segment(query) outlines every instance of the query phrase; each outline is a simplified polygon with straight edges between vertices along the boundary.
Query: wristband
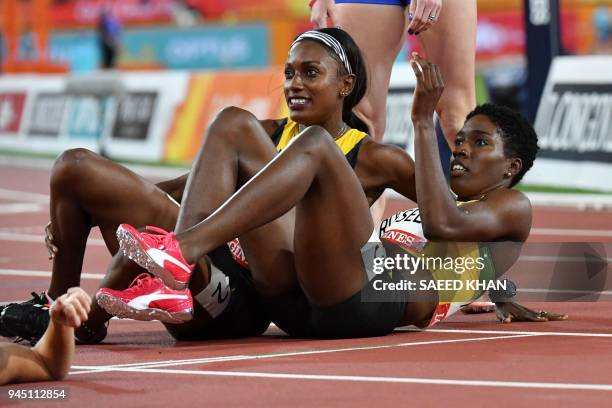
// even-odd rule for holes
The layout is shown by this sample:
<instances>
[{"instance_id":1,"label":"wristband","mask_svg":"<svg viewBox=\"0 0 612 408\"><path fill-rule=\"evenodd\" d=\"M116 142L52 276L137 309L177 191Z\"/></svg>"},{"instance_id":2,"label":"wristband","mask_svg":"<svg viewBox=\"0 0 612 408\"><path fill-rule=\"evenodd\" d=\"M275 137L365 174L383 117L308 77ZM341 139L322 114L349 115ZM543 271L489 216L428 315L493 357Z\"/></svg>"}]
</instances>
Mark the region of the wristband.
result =
<instances>
[{"instance_id":1,"label":"wristband","mask_svg":"<svg viewBox=\"0 0 612 408\"><path fill-rule=\"evenodd\" d=\"M505 280L501 281L506 283L506 289L497 289L489 290L488 295L491 301L495 303L506 302L510 302L514 296L516 296L517 291L517 287L512 281L508 279L503 279Z\"/></svg>"}]
</instances>

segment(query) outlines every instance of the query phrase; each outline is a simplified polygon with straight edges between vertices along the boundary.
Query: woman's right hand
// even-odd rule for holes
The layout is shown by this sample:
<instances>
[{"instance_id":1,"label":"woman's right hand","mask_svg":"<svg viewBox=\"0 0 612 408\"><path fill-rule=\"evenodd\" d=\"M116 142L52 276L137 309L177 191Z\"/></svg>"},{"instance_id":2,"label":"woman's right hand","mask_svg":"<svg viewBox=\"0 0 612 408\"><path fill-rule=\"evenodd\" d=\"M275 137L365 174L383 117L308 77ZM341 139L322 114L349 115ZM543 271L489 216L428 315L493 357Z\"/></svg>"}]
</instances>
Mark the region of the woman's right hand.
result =
<instances>
[{"instance_id":1,"label":"woman's right hand","mask_svg":"<svg viewBox=\"0 0 612 408\"><path fill-rule=\"evenodd\" d=\"M316 0L312 6L310 20L314 28L324 28L328 27L327 20L328 16L330 18L332 27L338 27L339 25L337 18L335 0Z\"/></svg>"}]
</instances>

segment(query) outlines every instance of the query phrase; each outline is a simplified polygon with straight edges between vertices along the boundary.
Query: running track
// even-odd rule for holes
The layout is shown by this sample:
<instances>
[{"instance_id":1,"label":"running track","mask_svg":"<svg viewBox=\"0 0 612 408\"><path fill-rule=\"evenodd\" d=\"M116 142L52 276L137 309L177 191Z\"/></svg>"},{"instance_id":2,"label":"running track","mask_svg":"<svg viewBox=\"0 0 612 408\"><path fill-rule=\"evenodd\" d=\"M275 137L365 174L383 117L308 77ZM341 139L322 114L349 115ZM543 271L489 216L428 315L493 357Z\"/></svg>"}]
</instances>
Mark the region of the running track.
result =
<instances>
[{"instance_id":1,"label":"running track","mask_svg":"<svg viewBox=\"0 0 612 408\"><path fill-rule=\"evenodd\" d=\"M571 314L566 322L498 324L492 314L472 316L458 315L426 332L405 329L381 338L326 341L290 339L273 327L261 338L199 343L174 342L159 323L112 320L107 339L100 346L78 346L72 372L66 382L0 387L0 405L12 402L7 399L8 389L66 389L69 395L67 402L72 405L101 406L165 406L182 404L214 407L241 406L281 407L288 406L438 406L442 405L514 407L609 406L612 399L612 320L609 315L612 304L604 302L530 304L530 306ZM48 169L22 168L0 164L0 302L29 299L29 292L46 290L50 266L43 243L43 229L48 219ZM580 211L572 209L536 208L532 241L561 242L574 241L612 243L612 212ZM92 295L109 259L98 235L93 234L86 257L82 286ZM406 204L393 201L389 206L389 212ZM44 406L67 406L66 401Z\"/></svg>"}]
</instances>

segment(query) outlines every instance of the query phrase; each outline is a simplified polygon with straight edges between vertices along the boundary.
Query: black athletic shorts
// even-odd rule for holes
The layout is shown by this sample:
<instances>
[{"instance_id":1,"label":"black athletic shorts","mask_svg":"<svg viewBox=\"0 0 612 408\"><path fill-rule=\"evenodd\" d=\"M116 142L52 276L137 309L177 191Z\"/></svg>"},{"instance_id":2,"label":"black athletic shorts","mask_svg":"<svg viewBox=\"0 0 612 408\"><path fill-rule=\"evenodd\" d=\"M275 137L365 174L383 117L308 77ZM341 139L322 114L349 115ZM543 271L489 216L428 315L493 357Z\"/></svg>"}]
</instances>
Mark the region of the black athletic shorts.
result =
<instances>
[{"instance_id":1,"label":"black athletic shorts","mask_svg":"<svg viewBox=\"0 0 612 408\"><path fill-rule=\"evenodd\" d=\"M265 305L254 289L252 277L249 271L234 261L226 244L209 254L212 263L228 277L231 296L228 304L221 314L203 326L201 330L193 330L186 334L181 329L174 331L171 325L167 325L168 331L178 340L198 340L249 337L261 335L268 327L270 322Z\"/></svg>"},{"instance_id":2,"label":"black athletic shorts","mask_svg":"<svg viewBox=\"0 0 612 408\"><path fill-rule=\"evenodd\" d=\"M321 307L310 303L303 292L299 289L285 296L265 299L268 312L271 319L276 325L288 334L295 337L310 338L351 338L381 336L392 332L394 328L399 326L402 319L407 301L407 295L405 291L399 291L387 292L383 297L375 288L374 281L391 282L399 282L402 277L399 273L390 274L384 273L369 280L362 290L346 300L336 305L328 307ZM372 246L368 249L363 248L362 253L365 266L368 251L370 259L376 251Z\"/></svg>"}]
</instances>

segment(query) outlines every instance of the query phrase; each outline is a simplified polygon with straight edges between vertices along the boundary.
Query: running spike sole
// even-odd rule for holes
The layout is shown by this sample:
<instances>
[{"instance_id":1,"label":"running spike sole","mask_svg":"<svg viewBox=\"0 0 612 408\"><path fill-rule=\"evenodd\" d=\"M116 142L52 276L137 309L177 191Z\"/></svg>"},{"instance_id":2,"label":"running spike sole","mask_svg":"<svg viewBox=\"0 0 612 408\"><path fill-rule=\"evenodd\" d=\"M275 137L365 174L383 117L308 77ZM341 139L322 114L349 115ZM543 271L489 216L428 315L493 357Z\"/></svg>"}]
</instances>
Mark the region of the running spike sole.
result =
<instances>
[{"instance_id":1,"label":"running spike sole","mask_svg":"<svg viewBox=\"0 0 612 408\"><path fill-rule=\"evenodd\" d=\"M174 290L181 291L187 287L189 282L183 282L175 280L173 275L160 266L146 253L132 234L121 226L117 230L116 234L120 248L127 257L149 272L158 277L163 281L165 285Z\"/></svg>"},{"instance_id":2,"label":"running spike sole","mask_svg":"<svg viewBox=\"0 0 612 408\"><path fill-rule=\"evenodd\" d=\"M191 309L186 310L179 312L170 312L159 309L150 308L144 309L136 309L131 307L122 301L108 294L97 294L96 299L99 305L108 313L119 318L126 319L130 319L142 321L151 321L155 320L172 324L180 324L189 321L194 317Z\"/></svg>"}]
</instances>

